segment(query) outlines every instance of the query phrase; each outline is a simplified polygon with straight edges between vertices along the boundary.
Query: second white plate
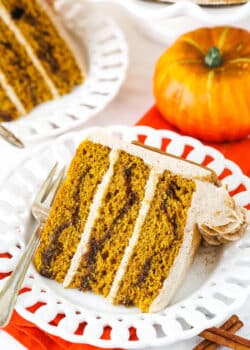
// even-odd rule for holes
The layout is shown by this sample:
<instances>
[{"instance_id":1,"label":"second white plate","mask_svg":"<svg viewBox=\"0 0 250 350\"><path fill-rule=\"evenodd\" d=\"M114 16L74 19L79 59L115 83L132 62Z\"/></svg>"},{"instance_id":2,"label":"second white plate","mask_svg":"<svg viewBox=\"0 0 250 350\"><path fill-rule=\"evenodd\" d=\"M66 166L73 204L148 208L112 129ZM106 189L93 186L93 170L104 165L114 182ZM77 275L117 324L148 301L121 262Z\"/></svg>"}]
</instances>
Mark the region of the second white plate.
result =
<instances>
[{"instance_id":1,"label":"second white plate","mask_svg":"<svg viewBox=\"0 0 250 350\"><path fill-rule=\"evenodd\" d=\"M128 63L128 48L123 34L117 25L110 19L89 11L84 1L72 0L56 0L55 4L72 38L78 46L84 62L86 66L86 72L87 76L85 82L71 93L57 100L44 103L36 108L27 116L25 116L14 122L4 123L6 127L17 135L22 140L26 143L37 141L53 136L61 134L71 129L78 127L101 111L117 94L126 75Z\"/></svg>"}]
</instances>

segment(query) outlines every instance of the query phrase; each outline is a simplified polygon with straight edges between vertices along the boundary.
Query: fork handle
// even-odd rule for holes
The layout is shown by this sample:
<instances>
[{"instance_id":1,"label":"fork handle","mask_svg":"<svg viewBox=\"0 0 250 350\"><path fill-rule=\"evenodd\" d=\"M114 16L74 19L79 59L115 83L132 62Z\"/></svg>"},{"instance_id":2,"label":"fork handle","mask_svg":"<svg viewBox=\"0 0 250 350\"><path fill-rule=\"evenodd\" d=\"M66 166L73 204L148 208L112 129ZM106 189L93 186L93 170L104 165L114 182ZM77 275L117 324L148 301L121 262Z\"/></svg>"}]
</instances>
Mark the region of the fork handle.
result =
<instances>
[{"instance_id":1,"label":"fork handle","mask_svg":"<svg viewBox=\"0 0 250 350\"><path fill-rule=\"evenodd\" d=\"M40 222L37 226L31 238L28 243L26 248L15 269L12 273L3 289L0 293L0 328L5 327L9 322L16 304L18 293L21 288L27 271L35 251L40 239L44 224Z\"/></svg>"}]
</instances>

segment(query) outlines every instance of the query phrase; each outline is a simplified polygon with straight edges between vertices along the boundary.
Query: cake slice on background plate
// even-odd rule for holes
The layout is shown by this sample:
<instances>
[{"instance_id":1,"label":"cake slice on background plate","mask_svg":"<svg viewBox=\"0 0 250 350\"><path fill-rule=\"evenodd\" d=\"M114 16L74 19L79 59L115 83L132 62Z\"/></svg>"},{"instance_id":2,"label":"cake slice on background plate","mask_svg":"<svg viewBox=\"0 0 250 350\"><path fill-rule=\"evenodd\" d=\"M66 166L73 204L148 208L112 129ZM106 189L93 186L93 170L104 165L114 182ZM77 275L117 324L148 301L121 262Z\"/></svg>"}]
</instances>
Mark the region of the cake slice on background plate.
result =
<instances>
[{"instance_id":1,"label":"cake slice on background plate","mask_svg":"<svg viewBox=\"0 0 250 350\"><path fill-rule=\"evenodd\" d=\"M83 67L77 51L63 27L59 18L45 0L0 0L0 102L1 106L0 111L0 121L10 121L28 113L36 106L43 102L54 99L71 92L74 87L82 83L84 78Z\"/></svg>"},{"instance_id":2,"label":"cake slice on background plate","mask_svg":"<svg viewBox=\"0 0 250 350\"><path fill-rule=\"evenodd\" d=\"M138 307L142 312L156 312L167 306L190 266L200 242L201 235L211 244L216 245L241 238L247 225L246 210L238 206L230 196L226 189L220 185L214 172L206 168L173 156L156 152L112 137L104 133L90 134L79 147L71 163L65 180L58 192L42 235L41 241L34 257L35 266L42 275L62 283L67 287L78 288L83 291L90 291L108 298L112 303Z\"/></svg>"}]
</instances>

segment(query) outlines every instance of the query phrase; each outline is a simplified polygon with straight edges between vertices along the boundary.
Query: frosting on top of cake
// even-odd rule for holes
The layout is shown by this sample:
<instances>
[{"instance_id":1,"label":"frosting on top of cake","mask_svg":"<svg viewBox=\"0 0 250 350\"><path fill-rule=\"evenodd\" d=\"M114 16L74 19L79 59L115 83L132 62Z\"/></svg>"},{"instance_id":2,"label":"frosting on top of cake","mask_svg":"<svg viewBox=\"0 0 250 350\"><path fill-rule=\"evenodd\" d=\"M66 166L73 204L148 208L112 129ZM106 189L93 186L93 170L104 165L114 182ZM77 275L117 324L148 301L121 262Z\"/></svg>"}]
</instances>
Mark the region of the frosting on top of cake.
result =
<instances>
[{"instance_id":1,"label":"frosting on top of cake","mask_svg":"<svg viewBox=\"0 0 250 350\"><path fill-rule=\"evenodd\" d=\"M247 210L239 206L229 194L226 188L222 186L215 186L214 182L215 173L210 169L188 161L184 159L160 153L146 149L137 145L127 143L114 137L111 137L104 133L100 132L88 135L87 137L89 140L114 148L123 150L142 158L146 164L153 166L160 173L167 169L175 174L195 180L197 188L193 196L193 200L190 210L193 210L197 213L195 219L200 233L207 242L212 245L218 245L222 243L239 239L243 234L247 225Z\"/></svg>"},{"instance_id":2,"label":"frosting on top of cake","mask_svg":"<svg viewBox=\"0 0 250 350\"><path fill-rule=\"evenodd\" d=\"M194 164L181 158L173 156L166 154L156 152L152 150L146 149L135 144L127 143L122 140L115 137L111 137L105 133L101 132L92 133L86 137L95 143L99 143L108 146L112 148L116 148L122 150L139 157L143 159L146 164L150 166L155 167L160 174L166 169L176 174L188 178L214 182L214 172L208 168L198 165L194 166Z\"/></svg>"}]
</instances>

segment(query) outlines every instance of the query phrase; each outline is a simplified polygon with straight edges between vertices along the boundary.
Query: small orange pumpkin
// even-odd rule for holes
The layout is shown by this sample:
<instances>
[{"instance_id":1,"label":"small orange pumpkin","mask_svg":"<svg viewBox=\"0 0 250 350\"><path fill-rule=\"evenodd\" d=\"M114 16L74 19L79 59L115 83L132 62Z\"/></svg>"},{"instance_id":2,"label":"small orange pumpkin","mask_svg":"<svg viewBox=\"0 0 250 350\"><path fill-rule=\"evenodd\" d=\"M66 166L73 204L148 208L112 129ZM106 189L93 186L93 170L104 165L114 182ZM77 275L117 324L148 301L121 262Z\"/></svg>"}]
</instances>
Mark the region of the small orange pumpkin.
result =
<instances>
[{"instance_id":1,"label":"small orange pumpkin","mask_svg":"<svg viewBox=\"0 0 250 350\"><path fill-rule=\"evenodd\" d=\"M179 37L175 43L163 53L156 66L154 77L154 93L157 106L165 119L177 127L186 134L194 136L207 141L228 141L242 138L250 134L250 33L241 29L230 27L215 27L213 28L202 28L185 34Z\"/></svg>"}]
</instances>

